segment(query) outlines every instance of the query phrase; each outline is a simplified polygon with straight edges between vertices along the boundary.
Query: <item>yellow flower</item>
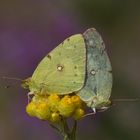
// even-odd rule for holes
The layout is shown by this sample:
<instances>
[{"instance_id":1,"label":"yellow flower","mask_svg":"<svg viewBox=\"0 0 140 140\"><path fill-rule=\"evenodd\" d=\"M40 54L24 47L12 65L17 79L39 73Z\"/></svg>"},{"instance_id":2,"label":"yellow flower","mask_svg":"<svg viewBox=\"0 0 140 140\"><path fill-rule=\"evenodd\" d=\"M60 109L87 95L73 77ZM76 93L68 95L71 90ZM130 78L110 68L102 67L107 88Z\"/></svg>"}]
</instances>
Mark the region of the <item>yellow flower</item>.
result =
<instances>
[{"instance_id":1,"label":"yellow flower","mask_svg":"<svg viewBox=\"0 0 140 140\"><path fill-rule=\"evenodd\" d=\"M59 115L60 114L55 112L51 114L50 121L53 122L59 122L61 120L61 116Z\"/></svg>"},{"instance_id":2,"label":"yellow flower","mask_svg":"<svg viewBox=\"0 0 140 140\"><path fill-rule=\"evenodd\" d=\"M38 103L37 105L36 112L36 117L42 120L48 120L50 118L51 114L51 112L47 104L48 103L43 102L42 103Z\"/></svg>"},{"instance_id":3,"label":"yellow flower","mask_svg":"<svg viewBox=\"0 0 140 140\"><path fill-rule=\"evenodd\" d=\"M80 98L79 96L75 95L74 94L71 98L72 102L74 103L77 108L81 108L79 107L83 108L84 107L84 103Z\"/></svg>"},{"instance_id":4,"label":"yellow flower","mask_svg":"<svg viewBox=\"0 0 140 140\"><path fill-rule=\"evenodd\" d=\"M51 114L49 107L47 103L47 99L46 96L42 96L36 95L32 98L32 101L28 104L26 108L26 112L31 116L37 117L38 118L42 120L48 120L50 118Z\"/></svg>"},{"instance_id":5,"label":"yellow flower","mask_svg":"<svg viewBox=\"0 0 140 140\"><path fill-rule=\"evenodd\" d=\"M34 117L36 114L36 107L35 103L31 102L26 106L26 111L29 116Z\"/></svg>"},{"instance_id":6,"label":"yellow flower","mask_svg":"<svg viewBox=\"0 0 140 140\"><path fill-rule=\"evenodd\" d=\"M60 97L56 94L51 94L48 98L47 102L49 106L51 111L53 112L57 112L58 110L58 106L60 99Z\"/></svg>"},{"instance_id":7,"label":"yellow flower","mask_svg":"<svg viewBox=\"0 0 140 140\"><path fill-rule=\"evenodd\" d=\"M26 108L26 112L31 116L37 117L38 118L42 120L47 120L51 122L57 122L61 121L61 117L67 117L67 118L72 116L75 120L78 120L82 118L85 113L84 109L85 105L83 101L78 97L80 96L74 95L63 95L63 96L55 94L50 94L52 95L35 95L32 99L32 101L28 104Z\"/></svg>"},{"instance_id":8,"label":"yellow flower","mask_svg":"<svg viewBox=\"0 0 140 140\"><path fill-rule=\"evenodd\" d=\"M75 106L72 101L69 95L65 95L61 100L59 103L58 108L60 115L64 116L65 117L70 117L74 111L75 110Z\"/></svg>"},{"instance_id":9,"label":"yellow flower","mask_svg":"<svg viewBox=\"0 0 140 140\"><path fill-rule=\"evenodd\" d=\"M79 108L77 109L76 109L73 115L73 117L75 120L79 120L80 119L84 116L85 112L83 109Z\"/></svg>"}]
</instances>

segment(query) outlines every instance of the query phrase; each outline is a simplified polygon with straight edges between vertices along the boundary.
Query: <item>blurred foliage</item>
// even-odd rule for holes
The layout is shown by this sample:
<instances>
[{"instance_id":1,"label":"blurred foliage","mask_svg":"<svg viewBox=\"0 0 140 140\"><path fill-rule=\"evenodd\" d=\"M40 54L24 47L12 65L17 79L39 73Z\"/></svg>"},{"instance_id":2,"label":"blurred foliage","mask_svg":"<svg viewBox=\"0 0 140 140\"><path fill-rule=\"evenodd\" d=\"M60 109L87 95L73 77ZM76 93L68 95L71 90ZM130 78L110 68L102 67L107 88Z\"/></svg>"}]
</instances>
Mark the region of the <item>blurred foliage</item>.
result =
<instances>
[{"instance_id":1,"label":"blurred foliage","mask_svg":"<svg viewBox=\"0 0 140 140\"><path fill-rule=\"evenodd\" d=\"M105 42L112 64L113 68L114 82L112 94L112 99L117 98L133 98L140 97L140 73L139 75L140 65L139 61L140 59L140 15L139 17L140 9L140 1L136 0L108 0L104 1L98 0L79 0L75 1L73 0L69 1L63 0L29 0L31 1L23 0L5 0L0 2L0 76L12 76L24 79L32 74L38 63L48 52L70 35L84 32L87 28L94 27L100 32ZM32 140L30 139L39 140L37 139L46 140L56 140L61 138L51 129L47 123L29 117L25 112L25 108L27 101L26 91L22 90L19 86L20 82L9 80L4 80L0 79L0 139L5 140ZM110 109L108 111L91 116L84 119L79 122L78 139L83 140L88 139L103 140L136 140L140 139L140 108L139 110L140 101L136 102L115 102L115 105ZM8 90L4 88L5 85L12 85Z\"/></svg>"}]
</instances>

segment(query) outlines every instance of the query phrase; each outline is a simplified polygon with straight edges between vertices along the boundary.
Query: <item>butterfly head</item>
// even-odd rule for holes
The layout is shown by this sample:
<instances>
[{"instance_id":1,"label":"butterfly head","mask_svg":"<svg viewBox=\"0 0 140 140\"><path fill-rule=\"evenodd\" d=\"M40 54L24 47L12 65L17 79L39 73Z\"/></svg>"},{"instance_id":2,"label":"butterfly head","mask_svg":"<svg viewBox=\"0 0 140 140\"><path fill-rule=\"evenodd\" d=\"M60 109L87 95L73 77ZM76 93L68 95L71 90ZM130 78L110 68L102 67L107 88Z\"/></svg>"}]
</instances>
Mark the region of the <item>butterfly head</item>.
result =
<instances>
[{"instance_id":1,"label":"butterfly head","mask_svg":"<svg viewBox=\"0 0 140 140\"><path fill-rule=\"evenodd\" d=\"M98 111L101 112L106 110L112 106L112 102L109 100L103 100L99 99L95 98L97 99L93 99L92 103L90 107L93 108L94 108Z\"/></svg>"},{"instance_id":2,"label":"butterfly head","mask_svg":"<svg viewBox=\"0 0 140 140\"><path fill-rule=\"evenodd\" d=\"M29 89L29 88L31 81L31 77L28 78L22 81L21 86L25 89Z\"/></svg>"}]
</instances>

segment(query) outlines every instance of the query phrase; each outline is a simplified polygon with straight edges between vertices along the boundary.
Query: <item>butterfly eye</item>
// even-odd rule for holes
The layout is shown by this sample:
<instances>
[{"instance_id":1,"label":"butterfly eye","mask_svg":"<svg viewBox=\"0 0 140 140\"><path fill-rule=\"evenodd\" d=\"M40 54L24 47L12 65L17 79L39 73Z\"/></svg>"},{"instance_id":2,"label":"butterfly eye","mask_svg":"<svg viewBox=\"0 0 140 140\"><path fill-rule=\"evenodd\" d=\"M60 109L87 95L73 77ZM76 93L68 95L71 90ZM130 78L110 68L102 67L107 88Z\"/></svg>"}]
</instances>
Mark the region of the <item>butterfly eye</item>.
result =
<instances>
[{"instance_id":1,"label":"butterfly eye","mask_svg":"<svg viewBox=\"0 0 140 140\"><path fill-rule=\"evenodd\" d=\"M92 101L94 103L96 103L98 100L99 99L95 96Z\"/></svg>"}]
</instances>

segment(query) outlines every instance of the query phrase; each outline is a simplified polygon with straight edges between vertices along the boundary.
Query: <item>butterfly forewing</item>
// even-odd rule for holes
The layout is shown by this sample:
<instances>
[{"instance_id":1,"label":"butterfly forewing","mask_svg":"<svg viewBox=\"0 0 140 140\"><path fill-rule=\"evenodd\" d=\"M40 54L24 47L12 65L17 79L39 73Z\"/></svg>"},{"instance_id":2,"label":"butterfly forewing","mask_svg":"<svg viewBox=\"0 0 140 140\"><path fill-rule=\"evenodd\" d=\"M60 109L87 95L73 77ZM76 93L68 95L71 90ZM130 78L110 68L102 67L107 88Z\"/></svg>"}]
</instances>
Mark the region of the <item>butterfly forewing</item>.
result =
<instances>
[{"instance_id":1,"label":"butterfly forewing","mask_svg":"<svg viewBox=\"0 0 140 140\"><path fill-rule=\"evenodd\" d=\"M64 94L72 93L72 92L80 90L83 87L85 79L86 59L86 52L85 43L82 35L81 34L77 34L72 36L65 40L47 55L39 64L33 74L31 80L36 86L30 86L30 90L33 91L38 92L43 91L43 94L49 94L53 93ZM38 87L37 89L35 88Z\"/></svg>"}]
</instances>

